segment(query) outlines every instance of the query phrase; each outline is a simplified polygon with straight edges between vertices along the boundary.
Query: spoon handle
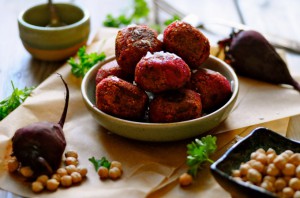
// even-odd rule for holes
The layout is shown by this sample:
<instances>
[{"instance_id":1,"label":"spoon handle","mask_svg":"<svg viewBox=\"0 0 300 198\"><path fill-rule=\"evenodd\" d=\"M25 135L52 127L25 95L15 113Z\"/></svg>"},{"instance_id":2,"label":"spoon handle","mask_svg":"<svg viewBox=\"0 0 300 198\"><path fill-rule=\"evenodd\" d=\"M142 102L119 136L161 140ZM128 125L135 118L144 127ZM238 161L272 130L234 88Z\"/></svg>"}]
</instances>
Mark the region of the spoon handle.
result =
<instances>
[{"instance_id":1,"label":"spoon handle","mask_svg":"<svg viewBox=\"0 0 300 198\"><path fill-rule=\"evenodd\" d=\"M57 15L56 9L52 2L52 0L48 0L48 2L50 13L50 24L53 26L57 25L59 22L59 17Z\"/></svg>"}]
</instances>

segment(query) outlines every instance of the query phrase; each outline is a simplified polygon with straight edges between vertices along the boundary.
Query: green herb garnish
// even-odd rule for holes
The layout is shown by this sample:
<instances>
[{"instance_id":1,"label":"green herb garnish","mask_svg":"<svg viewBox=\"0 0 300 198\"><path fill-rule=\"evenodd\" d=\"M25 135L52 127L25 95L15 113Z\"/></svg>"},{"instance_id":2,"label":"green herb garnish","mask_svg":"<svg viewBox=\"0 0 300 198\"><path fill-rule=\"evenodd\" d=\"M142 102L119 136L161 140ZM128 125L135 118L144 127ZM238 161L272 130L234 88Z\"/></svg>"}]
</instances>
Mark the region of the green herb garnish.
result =
<instances>
[{"instance_id":1,"label":"green herb garnish","mask_svg":"<svg viewBox=\"0 0 300 198\"><path fill-rule=\"evenodd\" d=\"M17 108L20 104L24 102L25 100L31 93L34 88L35 87L26 87L23 89L19 89L14 87L13 81L11 81L11 83L13 90L12 94L8 97L0 102L0 120L4 119L7 115Z\"/></svg>"},{"instance_id":2,"label":"green herb garnish","mask_svg":"<svg viewBox=\"0 0 300 198\"><path fill-rule=\"evenodd\" d=\"M78 50L77 55L79 59L78 62L72 57L68 60L68 62L71 66L72 67L71 71L77 78L82 77L86 74L88 70L98 62L101 61L103 61L106 57L105 53L103 52L99 54L94 52L89 54L86 53L86 47L84 46Z\"/></svg>"},{"instance_id":3,"label":"green herb garnish","mask_svg":"<svg viewBox=\"0 0 300 198\"><path fill-rule=\"evenodd\" d=\"M110 14L107 15L105 20L103 23L104 26L109 27L119 27L128 25L134 23L139 24L142 19L146 19L148 17L150 10L145 0L134 0L134 9L133 11L129 10L126 10L132 14L127 15L129 14L124 13L116 17Z\"/></svg>"},{"instance_id":4,"label":"green herb garnish","mask_svg":"<svg viewBox=\"0 0 300 198\"><path fill-rule=\"evenodd\" d=\"M167 26L173 22L177 20L181 20L181 18L177 15L173 15L173 17L169 19L168 18L165 22L164 20L164 25Z\"/></svg>"},{"instance_id":5,"label":"green herb garnish","mask_svg":"<svg viewBox=\"0 0 300 198\"><path fill-rule=\"evenodd\" d=\"M90 159L89 157L89 161L92 163L93 163L94 166L96 171L98 171L98 169L102 166L103 166L109 169L111 163L104 157L103 157L100 159L96 159L95 157L91 157Z\"/></svg>"},{"instance_id":6,"label":"green herb garnish","mask_svg":"<svg viewBox=\"0 0 300 198\"><path fill-rule=\"evenodd\" d=\"M189 167L188 173L192 175L195 178L199 169L203 163L208 162L213 163L213 160L212 160L208 157L215 152L217 148L216 142L217 138L215 136L207 135L206 137L202 137L201 140L197 139L191 143L187 145L187 155L188 153L187 160L187 164Z\"/></svg>"}]
</instances>

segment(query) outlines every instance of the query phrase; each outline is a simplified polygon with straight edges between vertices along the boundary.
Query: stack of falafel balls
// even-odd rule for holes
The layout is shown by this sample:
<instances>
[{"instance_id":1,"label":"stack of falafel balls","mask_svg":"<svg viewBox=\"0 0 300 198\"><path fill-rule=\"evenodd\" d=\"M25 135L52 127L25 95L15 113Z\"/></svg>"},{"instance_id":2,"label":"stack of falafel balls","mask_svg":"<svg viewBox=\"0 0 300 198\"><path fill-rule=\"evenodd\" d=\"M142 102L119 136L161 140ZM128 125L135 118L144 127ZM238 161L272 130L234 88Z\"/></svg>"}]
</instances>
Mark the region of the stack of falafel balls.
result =
<instances>
[{"instance_id":1,"label":"stack of falafel balls","mask_svg":"<svg viewBox=\"0 0 300 198\"><path fill-rule=\"evenodd\" d=\"M159 40L157 33L146 25L134 25L126 27L118 31L115 44L115 52L116 60L104 64L98 71L96 77L96 106L102 111L113 116L124 119L143 122L162 123L178 122L197 118L209 113L219 108L227 102L232 93L229 81L220 73L201 67L202 63L208 59L210 52L210 45L208 39L197 29L185 22L175 21L166 27L163 33L163 39Z\"/></svg>"}]
</instances>

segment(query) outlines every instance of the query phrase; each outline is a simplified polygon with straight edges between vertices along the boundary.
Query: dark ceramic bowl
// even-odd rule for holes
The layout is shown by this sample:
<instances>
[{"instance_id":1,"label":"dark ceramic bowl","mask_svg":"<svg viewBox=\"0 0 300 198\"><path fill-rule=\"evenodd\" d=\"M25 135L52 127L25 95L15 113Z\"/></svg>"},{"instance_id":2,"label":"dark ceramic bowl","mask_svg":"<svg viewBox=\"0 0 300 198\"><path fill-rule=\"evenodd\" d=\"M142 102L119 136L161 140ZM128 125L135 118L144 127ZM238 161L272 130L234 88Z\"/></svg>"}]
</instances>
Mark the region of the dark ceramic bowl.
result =
<instances>
[{"instance_id":1,"label":"dark ceramic bowl","mask_svg":"<svg viewBox=\"0 0 300 198\"><path fill-rule=\"evenodd\" d=\"M211 165L210 169L214 177L219 184L234 197L243 198L251 198L255 197L264 198L273 198L278 196L268 191L261 188L244 182L240 182L235 180L230 176L232 171L239 168L240 164L249 160L251 153L260 148L264 148L266 151L268 148L272 148L279 154L286 150L291 150L295 152L300 152L300 143L289 139L271 130L264 128L257 128L251 132L248 136L243 139L230 148L224 155Z\"/></svg>"}]
</instances>

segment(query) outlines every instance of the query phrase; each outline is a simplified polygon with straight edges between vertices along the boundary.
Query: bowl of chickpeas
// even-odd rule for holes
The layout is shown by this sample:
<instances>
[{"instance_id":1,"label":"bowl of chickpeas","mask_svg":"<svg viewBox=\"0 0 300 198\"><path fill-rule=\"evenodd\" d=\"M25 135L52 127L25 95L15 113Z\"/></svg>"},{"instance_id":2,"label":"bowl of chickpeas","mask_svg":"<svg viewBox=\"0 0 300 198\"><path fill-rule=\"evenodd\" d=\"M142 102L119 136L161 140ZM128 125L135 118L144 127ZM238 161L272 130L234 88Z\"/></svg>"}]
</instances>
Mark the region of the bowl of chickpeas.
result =
<instances>
[{"instance_id":1,"label":"bowl of chickpeas","mask_svg":"<svg viewBox=\"0 0 300 198\"><path fill-rule=\"evenodd\" d=\"M300 142L289 139L269 129L260 127L255 129L247 136L230 148L224 155L211 165L210 169L213 176L220 185L234 197L245 198L259 197L262 198L272 198L276 197L283 198L283 197L300 198Z\"/></svg>"}]
</instances>

